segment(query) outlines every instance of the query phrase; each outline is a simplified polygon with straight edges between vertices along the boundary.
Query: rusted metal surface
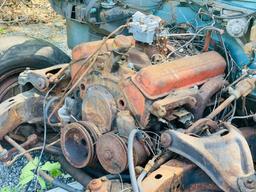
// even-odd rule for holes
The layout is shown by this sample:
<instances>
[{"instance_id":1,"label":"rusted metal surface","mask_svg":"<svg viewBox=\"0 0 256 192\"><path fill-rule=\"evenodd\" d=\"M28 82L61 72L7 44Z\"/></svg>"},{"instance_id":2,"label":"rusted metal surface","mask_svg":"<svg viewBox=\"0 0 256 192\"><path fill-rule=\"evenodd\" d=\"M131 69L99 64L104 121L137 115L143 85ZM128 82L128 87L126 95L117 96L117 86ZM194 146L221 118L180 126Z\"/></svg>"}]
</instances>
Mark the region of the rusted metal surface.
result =
<instances>
[{"instance_id":1,"label":"rusted metal surface","mask_svg":"<svg viewBox=\"0 0 256 192\"><path fill-rule=\"evenodd\" d=\"M49 86L49 84L55 82L59 80L59 78L63 72L62 68L63 69L67 68L68 64L60 64L62 65L58 65L50 67L45 69L35 70L27 69L19 75L19 76L18 80L20 85L26 85L27 83L31 83L35 88L43 92L47 90Z\"/></svg>"},{"instance_id":2,"label":"rusted metal surface","mask_svg":"<svg viewBox=\"0 0 256 192\"><path fill-rule=\"evenodd\" d=\"M226 66L225 60L216 52L207 52L195 56L187 57L180 59L161 65L152 66L142 69L139 73L135 75L132 79L135 84L143 93L147 98L154 99L167 95L171 91L175 89L187 87L195 85L201 84L210 78L223 74Z\"/></svg>"},{"instance_id":3,"label":"rusted metal surface","mask_svg":"<svg viewBox=\"0 0 256 192\"><path fill-rule=\"evenodd\" d=\"M256 163L256 138L255 140L256 136L256 127L243 127L238 129L242 132L242 134L246 139L248 143L249 147L250 148L254 163Z\"/></svg>"},{"instance_id":4,"label":"rusted metal surface","mask_svg":"<svg viewBox=\"0 0 256 192\"><path fill-rule=\"evenodd\" d=\"M0 77L0 81L2 82L0 86L0 102L2 102L7 99L16 95L20 93L21 89L20 91L19 84L17 82L17 78L16 74L20 73L23 70L19 68L6 73Z\"/></svg>"},{"instance_id":5,"label":"rusted metal surface","mask_svg":"<svg viewBox=\"0 0 256 192\"><path fill-rule=\"evenodd\" d=\"M103 180L100 179L95 179L91 181L88 186L88 189L93 192L104 192L108 191L107 188L108 190L108 185L105 181L105 183L101 181Z\"/></svg>"},{"instance_id":6,"label":"rusted metal surface","mask_svg":"<svg viewBox=\"0 0 256 192\"><path fill-rule=\"evenodd\" d=\"M148 175L142 183L143 190L147 192L165 192L167 191L180 192L187 191L185 192L194 191L201 191L205 190L213 192L221 191L204 173L193 164L187 161L177 160L170 160L162 165L156 170Z\"/></svg>"},{"instance_id":7,"label":"rusted metal surface","mask_svg":"<svg viewBox=\"0 0 256 192\"><path fill-rule=\"evenodd\" d=\"M212 40L211 37L211 35L212 31L208 31L206 35L203 49L203 52L207 52L209 49L210 44Z\"/></svg>"},{"instance_id":8,"label":"rusted metal surface","mask_svg":"<svg viewBox=\"0 0 256 192\"><path fill-rule=\"evenodd\" d=\"M116 105L113 97L105 87L101 86L94 85L94 86L89 87L86 91L84 99L82 106L82 119L88 121L89 121L95 124L101 133L105 133L111 131L111 127L114 116L116 112Z\"/></svg>"},{"instance_id":9,"label":"rusted metal surface","mask_svg":"<svg viewBox=\"0 0 256 192\"><path fill-rule=\"evenodd\" d=\"M161 166L161 167L149 175L142 183L142 187L144 191L151 192L161 192L174 190L175 192L180 185L181 187L181 177L184 173L186 171L193 168L193 164L185 164L180 162L174 163L176 162L169 161ZM176 189L175 191L175 187L176 185Z\"/></svg>"},{"instance_id":10,"label":"rusted metal surface","mask_svg":"<svg viewBox=\"0 0 256 192\"><path fill-rule=\"evenodd\" d=\"M143 95L129 79L128 81L124 82L123 85L123 90L122 90L125 97L125 100L123 101L127 102L127 104L129 108L133 113L134 114L136 114L136 117L140 122L143 126L147 125L149 119L149 114L146 109L146 105L145 101L146 101L145 97Z\"/></svg>"},{"instance_id":11,"label":"rusted metal surface","mask_svg":"<svg viewBox=\"0 0 256 192\"><path fill-rule=\"evenodd\" d=\"M102 42L102 40L98 41L95 41L91 42L83 43L75 47L72 51L72 58L74 61L79 60L79 59L88 57L90 54L94 53L97 48L99 47ZM129 48L131 46L135 45L135 41L133 37L131 36L126 36L120 35L115 38L107 40L106 44L102 47L101 51L103 52L110 51L117 48L121 47L125 47Z\"/></svg>"},{"instance_id":12,"label":"rusted metal surface","mask_svg":"<svg viewBox=\"0 0 256 192\"><path fill-rule=\"evenodd\" d=\"M197 183L190 186L190 187L184 190L184 192L200 192L204 191L215 192L221 192L221 191L215 184L209 183L211 184L207 183Z\"/></svg>"},{"instance_id":13,"label":"rusted metal surface","mask_svg":"<svg viewBox=\"0 0 256 192\"><path fill-rule=\"evenodd\" d=\"M158 100L153 103L152 106L152 113L155 114L160 117L164 117L164 116L168 115L167 112L182 106L186 105L191 108L193 108L196 106L197 102L196 96L198 92L198 90L193 88L191 89L185 89L179 90L169 94L168 96L163 99ZM168 120L171 120L176 118L172 115L171 117L169 114Z\"/></svg>"},{"instance_id":14,"label":"rusted metal surface","mask_svg":"<svg viewBox=\"0 0 256 192\"><path fill-rule=\"evenodd\" d=\"M60 182L56 179L49 175L44 171L40 169L37 169L38 173L41 177L52 185L56 187L60 187L67 190L71 192L81 192L81 190L77 190L67 185ZM5 135L4 138L7 142L17 149L19 152L24 153L24 155L27 159L28 161L33 162L33 157L29 154L31 153L26 153L27 151L21 146L11 138L7 135Z\"/></svg>"},{"instance_id":15,"label":"rusted metal surface","mask_svg":"<svg viewBox=\"0 0 256 192\"><path fill-rule=\"evenodd\" d=\"M16 128L23 123L33 123L40 122L42 121L43 107L42 108L43 102L42 103L43 98L42 95L40 95L32 90L31 91L25 92L20 94L5 101L1 104L0 119L0 139L4 139L2 138L8 133L12 131Z\"/></svg>"},{"instance_id":16,"label":"rusted metal surface","mask_svg":"<svg viewBox=\"0 0 256 192\"><path fill-rule=\"evenodd\" d=\"M185 133L197 133L204 130L205 126L206 127L211 130L217 130L218 127L217 122L214 121L208 118L202 118L197 121L191 126L187 129L186 128Z\"/></svg>"},{"instance_id":17,"label":"rusted metal surface","mask_svg":"<svg viewBox=\"0 0 256 192\"><path fill-rule=\"evenodd\" d=\"M103 177L102 178L96 179L94 179L88 184L87 189L86 191L91 192L119 192L123 190L130 192L131 190L129 189L131 189L130 185L126 183L122 183L116 180L108 180L107 178Z\"/></svg>"},{"instance_id":18,"label":"rusted metal surface","mask_svg":"<svg viewBox=\"0 0 256 192\"><path fill-rule=\"evenodd\" d=\"M220 77L213 78L208 80L207 82L203 84L199 91L199 93L197 97L197 101L198 101L195 108L194 109L194 117L196 120L203 117L203 114L207 106L207 105L212 97L221 90L224 86L228 84L221 75Z\"/></svg>"},{"instance_id":19,"label":"rusted metal surface","mask_svg":"<svg viewBox=\"0 0 256 192\"><path fill-rule=\"evenodd\" d=\"M132 116L130 112L128 110L124 110L117 113L116 121L116 125L119 135L123 137L128 137L130 132L134 129L137 128L135 120Z\"/></svg>"},{"instance_id":20,"label":"rusted metal surface","mask_svg":"<svg viewBox=\"0 0 256 192\"><path fill-rule=\"evenodd\" d=\"M33 135L28 136L27 140L25 142L21 144L21 148L22 146L25 150L26 149L34 145L38 142L38 136L35 134L31 134ZM17 149L15 148L13 148L9 150L8 151L6 155L6 158L1 158L2 161L5 161L10 160L10 159L15 152L17 152Z\"/></svg>"},{"instance_id":21,"label":"rusted metal surface","mask_svg":"<svg viewBox=\"0 0 256 192\"><path fill-rule=\"evenodd\" d=\"M133 64L133 67L137 69L138 70L139 70L147 66L148 66L152 65L150 59L147 54L141 51L134 47L134 48L129 49L128 53L127 51L128 57L128 62Z\"/></svg>"},{"instance_id":22,"label":"rusted metal surface","mask_svg":"<svg viewBox=\"0 0 256 192\"><path fill-rule=\"evenodd\" d=\"M101 135L101 133L99 129L98 129L96 125L95 126L92 122L84 121L78 121L77 123L81 124L90 134L93 141L93 143L97 143L96 142Z\"/></svg>"},{"instance_id":23,"label":"rusted metal surface","mask_svg":"<svg viewBox=\"0 0 256 192\"><path fill-rule=\"evenodd\" d=\"M167 131L166 133L170 134L172 142L168 148L169 150L181 155L190 160L206 172L209 176L222 190L227 191L236 191L239 187L237 183L237 179L250 175L254 174L254 167L252 158L250 150L248 145L245 139L237 129L233 126L226 123L223 125L227 128L228 132L226 133L222 131L217 132L213 135L199 138L182 133L172 130Z\"/></svg>"},{"instance_id":24,"label":"rusted metal surface","mask_svg":"<svg viewBox=\"0 0 256 192\"><path fill-rule=\"evenodd\" d=\"M124 139L123 139L117 135L110 133L106 134L99 138L96 145L96 151L98 159L104 169L108 172L114 174L118 174L122 172L127 169L128 163L127 151L127 147Z\"/></svg>"},{"instance_id":25,"label":"rusted metal surface","mask_svg":"<svg viewBox=\"0 0 256 192\"><path fill-rule=\"evenodd\" d=\"M95 52L95 50L99 48L99 47L102 43L102 41L93 41L95 42L90 42L81 44L75 47L72 51L72 60L74 61L78 61L83 58L87 58L90 55ZM102 47L101 51L105 52L107 51L111 51L111 50L123 47L127 47L128 48L135 45L135 41L134 41L133 37L132 37L120 35L116 37L117 38L107 40L105 45ZM81 68L81 62L76 62L72 65L71 72L71 76L73 79L76 73L80 73L79 71Z\"/></svg>"},{"instance_id":26,"label":"rusted metal surface","mask_svg":"<svg viewBox=\"0 0 256 192\"><path fill-rule=\"evenodd\" d=\"M121 137L117 135L112 133L102 135L97 142L96 147L96 151L98 159L104 169L108 172L112 174L118 174L124 171L128 168L128 161L127 144L127 140L125 137ZM142 144L136 140L134 143L134 164L137 165L141 165L146 162L148 156L147 152Z\"/></svg>"},{"instance_id":27,"label":"rusted metal surface","mask_svg":"<svg viewBox=\"0 0 256 192\"><path fill-rule=\"evenodd\" d=\"M71 123L64 127L61 131L61 147L64 155L68 162L73 166L77 168L81 168L93 163L94 155L95 155L94 148L94 144L90 134L81 124L77 123Z\"/></svg>"}]
</instances>

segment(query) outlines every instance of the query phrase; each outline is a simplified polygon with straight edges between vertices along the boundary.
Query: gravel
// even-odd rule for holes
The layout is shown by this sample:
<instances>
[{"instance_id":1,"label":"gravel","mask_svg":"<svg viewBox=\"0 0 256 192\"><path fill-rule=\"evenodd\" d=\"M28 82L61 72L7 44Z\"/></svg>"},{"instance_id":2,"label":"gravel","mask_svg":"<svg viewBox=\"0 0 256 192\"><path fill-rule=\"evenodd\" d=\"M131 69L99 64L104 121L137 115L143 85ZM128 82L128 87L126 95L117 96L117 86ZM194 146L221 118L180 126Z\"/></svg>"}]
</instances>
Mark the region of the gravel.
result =
<instances>
[{"instance_id":1,"label":"gravel","mask_svg":"<svg viewBox=\"0 0 256 192\"><path fill-rule=\"evenodd\" d=\"M9 187L13 190L18 185L21 172L22 169L28 162L25 157L23 157L19 159L11 166L9 167L4 166L1 162L0 165L0 183L1 189L5 187ZM69 175L62 170L62 175L59 177L58 178L60 181L67 184L68 183L74 182L74 179ZM52 162L56 162L55 159L55 157L49 154L45 153L42 158L41 163L42 164L43 164L48 161ZM35 188L35 178L31 183L29 188L25 191L28 192L33 192ZM40 152L36 152L32 153L33 158L34 157L39 156ZM47 185L47 190L52 189L53 187L49 185ZM37 188L38 189L40 189L40 185L38 183Z\"/></svg>"},{"instance_id":2,"label":"gravel","mask_svg":"<svg viewBox=\"0 0 256 192\"><path fill-rule=\"evenodd\" d=\"M71 55L71 50L68 48L67 43L66 24L64 19L60 16L56 16L50 23L46 23L28 24L10 26L2 25L0 23L0 29L2 29L5 31L2 33L0 33L0 37L3 36L23 35L37 38L42 39L49 42L53 44L62 50L69 55Z\"/></svg>"}]
</instances>

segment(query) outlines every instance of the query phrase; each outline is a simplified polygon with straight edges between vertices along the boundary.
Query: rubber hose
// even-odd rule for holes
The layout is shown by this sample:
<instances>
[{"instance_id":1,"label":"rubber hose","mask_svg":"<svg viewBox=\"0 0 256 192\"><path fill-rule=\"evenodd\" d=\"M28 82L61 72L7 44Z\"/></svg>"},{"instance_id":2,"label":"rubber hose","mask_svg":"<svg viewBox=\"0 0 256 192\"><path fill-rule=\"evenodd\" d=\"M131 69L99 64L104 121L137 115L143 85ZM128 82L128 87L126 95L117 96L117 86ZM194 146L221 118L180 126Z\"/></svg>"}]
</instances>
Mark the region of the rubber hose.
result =
<instances>
[{"instance_id":1,"label":"rubber hose","mask_svg":"<svg viewBox=\"0 0 256 192\"><path fill-rule=\"evenodd\" d=\"M140 192L143 192L143 189L141 184L144 178L146 177L147 173L146 171L142 171L142 172L138 178L137 181L139 189Z\"/></svg>"},{"instance_id":2,"label":"rubber hose","mask_svg":"<svg viewBox=\"0 0 256 192\"><path fill-rule=\"evenodd\" d=\"M115 175L109 174L110 175L106 175L106 178L110 180L113 180L118 179L119 181L121 178L123 182L130 182L131 181L130 176L131 175L119 174Z\"/></svg>"},{"instance_id":3,"label":"rubber hose","mask_svg":"<svg viewBox=\"0 0 256 192\"><path fill-rule=\"evenodd\" d=\"M138 129L133 129L130 133L128 139L128 166L131 180L132 188L134 192L139 192L139 190L136 178L134 163L133 152L133 147L134 139L136 135L139 131Z\"/></svg>"}]
</instances>

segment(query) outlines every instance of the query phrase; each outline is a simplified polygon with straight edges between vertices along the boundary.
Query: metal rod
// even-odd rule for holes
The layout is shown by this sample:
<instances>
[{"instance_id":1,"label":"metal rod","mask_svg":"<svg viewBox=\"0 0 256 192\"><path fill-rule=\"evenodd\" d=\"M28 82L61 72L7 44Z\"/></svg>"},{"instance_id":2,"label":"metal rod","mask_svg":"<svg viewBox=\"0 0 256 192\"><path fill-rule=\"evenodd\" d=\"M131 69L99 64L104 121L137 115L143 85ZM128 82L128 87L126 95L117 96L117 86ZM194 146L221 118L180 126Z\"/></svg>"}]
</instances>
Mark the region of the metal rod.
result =
<instances>
[{"instance_id":1,"label":"metal rod","mask_svg":"<svg viewBox=\"0 0 256 192\"><path fill-rule=\"evenodd\" d=\"M237 98L233 95L232 95L229 97L223 102L213 111L205 118L212 119L216 116L228 106Z\"/></svg>"},{"instance_id":2,"label":"metal rod","mask_svg":"<svg viewBox=\"0 0 256 192\"><path fill-rule=\"evenodd\" d=\"M7 135L3 137L5 138L4 139L10 144L17 149L20 153L24 153L24 155L28 160L29 161L33 161L33 157L28 153L26 153L26 150L20 145L15 141ZM39 174L46 180L51 183L52 183L54 179L43 171L41 170L39 170Z\"/></svg>"}]
</instances>

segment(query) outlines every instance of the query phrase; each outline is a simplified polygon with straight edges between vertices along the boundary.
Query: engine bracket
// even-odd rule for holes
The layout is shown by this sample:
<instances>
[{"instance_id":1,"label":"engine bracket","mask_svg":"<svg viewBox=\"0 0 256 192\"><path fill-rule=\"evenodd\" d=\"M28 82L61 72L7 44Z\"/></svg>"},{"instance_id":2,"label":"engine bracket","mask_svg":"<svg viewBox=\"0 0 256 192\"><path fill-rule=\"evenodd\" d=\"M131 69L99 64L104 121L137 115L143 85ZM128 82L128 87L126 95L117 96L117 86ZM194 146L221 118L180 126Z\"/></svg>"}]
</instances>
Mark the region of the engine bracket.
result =
<instances>
[{"instance_id":1,"label":"engine bracket","mask_svg":"<svg viewBox=\"0 0 256 192\"><path fill-rule=\"evenodd\" d=\"M223 123L224 127L227 129L226 133L222 132L217 132L209 136L203 137L197 137L173 130L169 130L163 133L161 137L161 141L165 146L169 150L178 154L188 159L194 163L202 169L222 190L227 191L240 191L240 188L238 182L240 178L243 178L254 174L254 167L251 153L248 145L245 139L237 128L227 123ZM165 141L169 138L169 142ZM167 147L166 143L170 144Z\"/></svg>"},{"instance_id":2,"label":"engine bracket","mask_svg":"<svg viewBox=\"0 0 256 192\"><path fill-rule=\"evenodd\" d=\"M33 123L42 122L43 112L43 96L39 95L33 88L32 90L25 92L19 94L7 100L0 104L0 141L7 134L23 123L28 123L32 124Z\"/></svg>"}]
</instances>

